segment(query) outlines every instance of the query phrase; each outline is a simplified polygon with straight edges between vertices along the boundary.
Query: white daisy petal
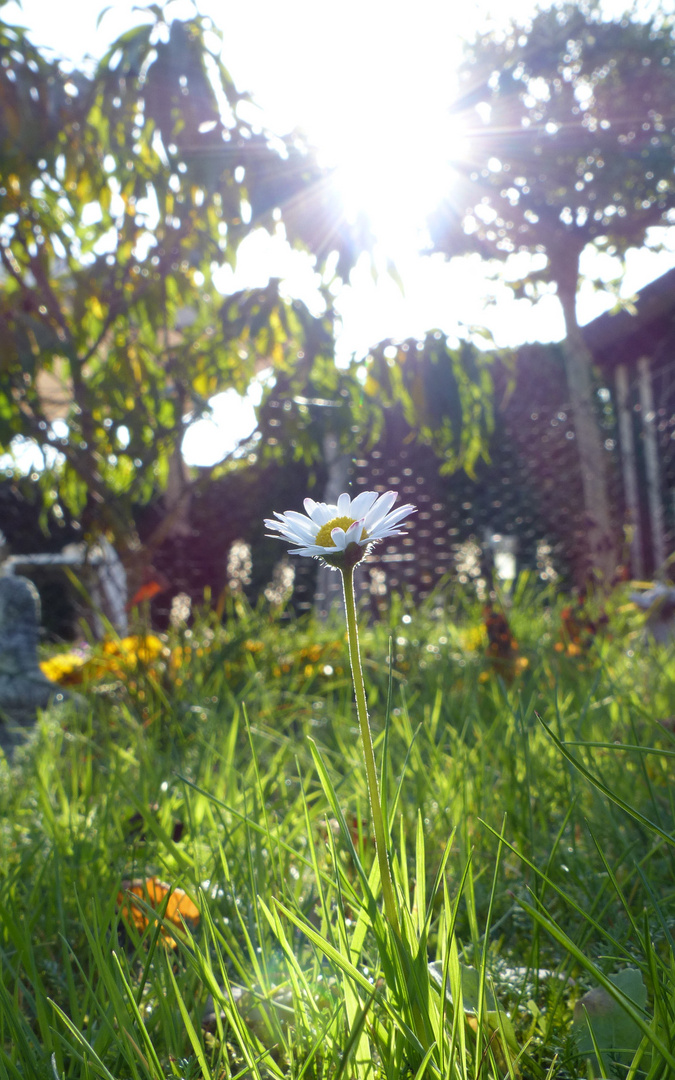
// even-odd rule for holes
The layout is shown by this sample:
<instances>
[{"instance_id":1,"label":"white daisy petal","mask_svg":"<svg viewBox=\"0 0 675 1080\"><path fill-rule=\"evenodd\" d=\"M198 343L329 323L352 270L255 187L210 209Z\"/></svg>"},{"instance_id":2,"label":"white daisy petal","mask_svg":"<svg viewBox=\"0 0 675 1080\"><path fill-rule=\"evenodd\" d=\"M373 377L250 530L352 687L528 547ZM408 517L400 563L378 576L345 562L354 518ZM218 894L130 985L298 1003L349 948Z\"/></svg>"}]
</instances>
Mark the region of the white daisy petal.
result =
<instances>
[{"instance_id":1,"label":"white daisy petal","mask_svg":"<svg viewBox=\"0 0 675 1080\"><path fill-rule=\"evenodd\" d=\"M380 521L384 519L396 500L397 496L397 492L389 491L380 496L366 516L364 524L367 531L371 533Z\"/></svg>"},{"instance_id":2,"label":"white daisy petal","mask_svg":"<svg viewBox=\"0 0 675 1080\"><path fill-rule=\"evenodd\" d=\"M342 493L339 497L337 503L337 516L345 516L349 515L353 517L353 514L350 515L351 498L348 493Z\"/></svg>"},{"instance_id":3,"label":"white daisy petal","mask_svg":"<svg viewBox=\"0 0 675 1080\"><path fill-rule=\"evenodd\" d=\"M399 529L393 529L389 530L378 532L377 537L371 538L371 542L376 543L389 538L393 536L404 535L405 530Z\"/></svg>"},{"instance_id":4,"label":"white daisy petal","mask_svg":"<svg viewBox=\"0 0 675 1080\"><path fill-rule=\"evenodd\" d=\"M365 517L377 499L377 493L373 492L363 491L352 501L350 509L350 515L356 519Z\"/></svg>"},{"instance_id":5,"label":"white daisy petal","mask_svg":"<svg viewBox=\"0 0 675 1080\"><path fill-rule=\"evenodd\" d=\"M361 543L361 536L362 538L364 524L362 519L356 521L345 531L345 546L351 543Z\"/></svg>"},{"instance_id":6,"label":"white daisy petal","mask_svg":"<svg viewBox=\"0 0 675 1080\"><path fill-rule=\"evenodd\" d=\"M301 525L306 528L314 528L315 526L312 520L306 516L296 511L288 511L281 515L277 515L284 520L291 521Z\"/></svg>"},{"instance_id":7,"label":"white daisy petal","mask_svg":"<svg viewBox=\"0 0 675 1080\"><path fill-rule=\"evenodd\" d=\"M296 542L311 542L313 538L311 537L306 538L291 527L280 524L275 527L275 523L271 523L269 527L283 538Z\"/></svg>"},{"instance_id":8,"label":"white daisy petal","mask_svg":"<svg viewBox=\"0 0 675 1080\"><path fill-rule=\"evenodd\" d=\"M339 550L344 551L346 547L346 534L344 529L338 526L331 531L331 537L335 546ZM325 549L329 551L333 549Z\"/></svg>"},{"instance_id":9,"label":"white daisy petal","mask_svg":"<svg viewBox=\"0 0 675 1080\"><path fill-rule=\"evenodd\" d=\"M277 514L275 519L266 519L265 524L273 528L288 528L288 522L285 515Z\"/></svg>"},{"instance_id":10,"label":"white daisy petal","mask_svg":"<svg viewBox=\"0 0 675 1080\"><path fill-rule=\"evenodd\" d=\"M283 534L284 534L288 531L288 527L283 523L268 519L266 519L264 523L267 528Z\"/></svg>"},{"instance_id":11,"label":"white daisy petal","mask_svg":"<svg viewBox=\"0 0 675 1080\"><path fill-rule=\"evenodd\" d=\"M309 499L305 501L305 505L311 504L311 508L308 509L309 518L320 527L328 523L334 518L338 516L337 507L326 503L315 503Z\"/></svg>"},{"instance_id":12,"label":"white daisy petal","mask_svg":"<svg viewBox=\"0 0 675 1080\"><path fill-rule=\"evenodd\" d=\"M409 515L415 509L410 505L400 507L396 510L389 513L383 521L379 525L375 525L370 531L370 535L376 537L381 535L381 530L390 528L398 524L401 520Z\"/></svg>"},{"instance_id":13,"label":"white daisy petal","mask_svg":"<svg viewBox=\"0 0 675 1080\"><path fill-rule=\"evenodd\" d=\"M304 499L304 505L307 516L314 522L314 516L318 508L320 511L321 504L316 502L309 498Z\"/></svg>"},{"instance_id":14,"label":"white daisy petal","mask_svg":"<svg viewBox=\"0 0 675 1080\"><path fill-rule=\"evenodd\" d=\"M282 535L290 542L302 545L312 545L314 542L314 537L302 533L294 530L288 530Z\"/></svg>"},{"instance_id":15,"label":"white daisy petal","mask_svg":"<svg viewBox=\"0 0 675 1080\"><path fill-rule=\"evenodd\" d=\"M305 516L293 511L288 511L285 516L285 521L291 524L296 531L314 539L318 531L318 526L312 521Z\"/></svg>"},{"instance_id":16,"label":"white daisy petal","mask_svg":"<svg viewBox=\"0 0 675 1080\"><path fill-rule=\"evenodd\" d=\"M383 533L387 533L393 530L399 531L400 521L394 521L390 522L386 521L379 526L377 532L379 537ZM406 526L408 524L406 521Z\"/></svg>"}]
</instances>

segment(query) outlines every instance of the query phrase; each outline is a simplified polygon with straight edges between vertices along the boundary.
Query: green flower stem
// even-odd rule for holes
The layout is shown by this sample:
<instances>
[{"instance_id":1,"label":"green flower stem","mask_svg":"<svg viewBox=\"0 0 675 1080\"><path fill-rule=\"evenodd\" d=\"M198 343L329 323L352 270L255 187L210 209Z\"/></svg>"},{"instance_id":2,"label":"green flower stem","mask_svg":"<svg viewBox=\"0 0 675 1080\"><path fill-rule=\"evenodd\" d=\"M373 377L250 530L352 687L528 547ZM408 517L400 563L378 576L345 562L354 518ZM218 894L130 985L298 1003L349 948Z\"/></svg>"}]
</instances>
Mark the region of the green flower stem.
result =
<instances>
[{"instance_id":1,"label":"green flower stem","mask_svg":"<svg viewBox=\"0 0 675 1080\"><path fill-rule=\"evenodd\" d=\"M388 849L381 804L374 752L368 717L366 697L360 656L354 588L354 566L341 568L348 633L348 645L366 772L369 796L374 827L377 854L386 916L396 935L400 938L400 933L393 886L388 857Z\"/></svg>"}]
</instances>

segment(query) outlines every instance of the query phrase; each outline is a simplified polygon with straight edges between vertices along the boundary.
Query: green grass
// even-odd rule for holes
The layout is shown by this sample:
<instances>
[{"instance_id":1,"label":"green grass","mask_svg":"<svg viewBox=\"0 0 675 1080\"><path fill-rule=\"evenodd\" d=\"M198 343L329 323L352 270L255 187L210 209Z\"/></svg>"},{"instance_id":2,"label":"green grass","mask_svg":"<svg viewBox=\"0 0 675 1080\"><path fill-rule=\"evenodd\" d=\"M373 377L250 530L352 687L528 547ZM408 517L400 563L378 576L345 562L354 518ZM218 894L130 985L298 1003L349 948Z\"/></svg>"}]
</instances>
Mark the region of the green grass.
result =
<instances>
[{"instance_id":1,"label":"green grass","mask_svg":"<svg viewBox=\"0 0 675 1080\"><path fill-rule=\"evenodd\" d=\"M481 607L459 593L436 597L421 611L395 598L389 616L361 633L375 749L391 828L391 853L403 938L397 944L380 912L379 886L342 623L291 622L235 604L223 630L210 615L199 616L190 632L172 631L160 661L118 678L115 672L86 688L88 707L50 715L0 779L0 1080L265 1077L483 1080L597 1076L657 1079L675 1076L675 863L672 784L675 738L663 721L673 715L674 651L643 644L638 617L613 597L608 628L580 657L557 651L563 602L523 579L508 617L528 665L509 684L485 656ZM128 924L118 898L123 883L155 877L187 892L201 916L180 929L164 919L176 946L169 946L149 905L139 898L136 911L150 916L145 930Z\"/></svg>"}]
</instances>

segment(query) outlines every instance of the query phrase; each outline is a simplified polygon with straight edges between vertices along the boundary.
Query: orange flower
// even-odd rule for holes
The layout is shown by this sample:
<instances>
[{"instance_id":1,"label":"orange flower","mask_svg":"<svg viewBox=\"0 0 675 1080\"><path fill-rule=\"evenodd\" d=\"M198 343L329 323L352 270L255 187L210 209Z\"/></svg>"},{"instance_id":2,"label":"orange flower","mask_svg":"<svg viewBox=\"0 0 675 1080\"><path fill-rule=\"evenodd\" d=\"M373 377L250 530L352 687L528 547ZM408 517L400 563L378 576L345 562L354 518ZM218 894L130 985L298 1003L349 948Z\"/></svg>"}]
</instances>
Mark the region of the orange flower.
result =
<instances>
[{"instance_id":1,"label":"orange flower","mask_svg":"<svg viewBox=\"0 0 675 1080\"><path fill-rule=\"evenodd\" d=\"M162 882L158 877L154 876L144 880L122 881L122 887L117 896L117 902L122 917L127 924L132 925L142 934L151 923L145 908L134 900L136 896L147 905L162 913L164 920L171 922L177 929L184 929L184 923L198 924L200 917L200 911L184 891ZM168 947L176 949L177 942L162 924L159 931ZM159 925L159 919L153 919L153 925Z\"/></svg>"}]
</instances>

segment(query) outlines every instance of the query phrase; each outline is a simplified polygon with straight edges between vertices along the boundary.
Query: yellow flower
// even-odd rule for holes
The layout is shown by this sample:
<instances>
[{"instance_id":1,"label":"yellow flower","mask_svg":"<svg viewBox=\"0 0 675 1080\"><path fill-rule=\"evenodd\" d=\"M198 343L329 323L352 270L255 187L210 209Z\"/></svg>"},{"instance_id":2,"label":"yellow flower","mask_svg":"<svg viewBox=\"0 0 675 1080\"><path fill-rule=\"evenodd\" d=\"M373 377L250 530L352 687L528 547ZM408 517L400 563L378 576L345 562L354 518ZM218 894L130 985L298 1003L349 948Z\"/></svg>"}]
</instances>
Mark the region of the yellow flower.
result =
<instances>
[{"instance_id":1,"label":"yellow flower","mask_svg":"<svg viewBox=\"0 0 675 1080\"><path fill-rule=\"evenodd\" d=\"M251 653L256 653L262 651L265 647L263 642L258 640L252 640L248 639L244 644L244 648Z\"/></svg>"},{"instance_id":2,"label":"yellow flower","mask_svg":"<svg viewBox=\"0 0 675 1080\"><path fill-rule=\"evenodd\" d=\"M120 675L135 668L139 663L148 665L164 652L164 645L159 637L153 635L139 636L127 636L121 640L108 640L103 643L101 652L85 657L75 653L60 654L41 662L39 666L47 678L61 685L71 685L94 680L113 674Z\"/></svg>"},{"instance_id":3,"label":"yellow flower","mask_svg":"<svg viewBox=\"0 0 675 1080\"><path fill-rule=\"evenodd\" d=\"M475 652L480 650L485 646L486 632L483 625L471 627L459 632L459 641L464 650L468 652Z\"/></svg>"},{"instance_id":4,"label":"yellow flower","mask_svg":"<svg viewBox=\"0 0 675 1080\"><path fill-rule=\"evenodd\" d=\"M132 635L118 641L114 640L105 641L104 650L105 655L117 656L133 661L138 660L147 663L154 659L162 653L164 647L162 642L156 635Z\"/></svg>"},{"instance_id":5,"label":"yellow flower","mask_svg":"<svg viewBox=\"0 0 675 1080\"><path fill-rule=\"evenodd\" d=\"M74 653L68 653L55 656L43 661L39 665L44 675L49 679L61 685L67 685L81 682L83 677L83 670L87 662L86 658Z\"/></svg>"}]
</instances>

